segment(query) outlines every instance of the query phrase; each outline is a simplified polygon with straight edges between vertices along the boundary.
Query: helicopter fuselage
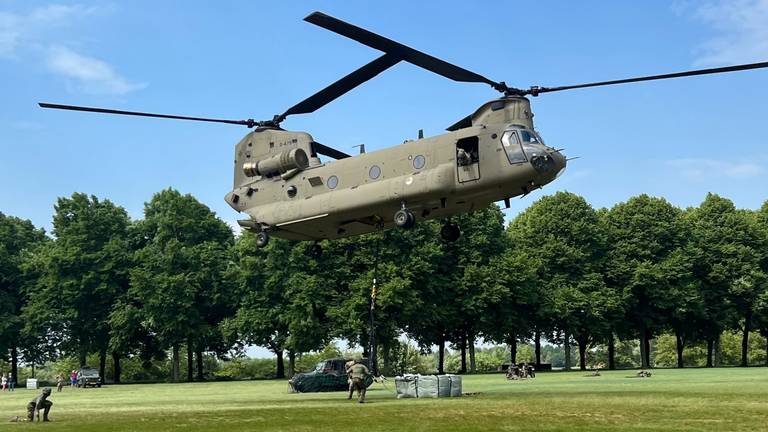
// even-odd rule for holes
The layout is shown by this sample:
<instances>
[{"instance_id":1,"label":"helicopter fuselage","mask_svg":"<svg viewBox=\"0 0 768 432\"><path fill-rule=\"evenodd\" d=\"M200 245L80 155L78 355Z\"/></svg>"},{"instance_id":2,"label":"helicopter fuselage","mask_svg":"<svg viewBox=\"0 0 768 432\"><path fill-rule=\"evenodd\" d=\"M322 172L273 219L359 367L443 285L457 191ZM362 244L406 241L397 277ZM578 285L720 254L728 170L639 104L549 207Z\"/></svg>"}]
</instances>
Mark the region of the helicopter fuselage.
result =
<instances>
[{"instance_id":1,"label":"helicopter fuselage","mask_svg":"<svg viewBox=\"0 0 768 432\"><path fill-rule=\"evenodd\" d=\"M437 136L404 142L399 145L322 164L313 150L310 134L263 128L250 133L236 145L235 172L235 189L224 198L236 211L247 213L250 218L239 222L245 228L256 232L265 231L276 237L294 240L312 240L333 239L362 234L394 225L393 214L406 207L417 220L445 217L474 210L495 202L526 194L554 180L565 167L566 158L556 150L546 146L534 130L530 102L525 97L508 97L486 103L473 114L471 126ZM290 158L300 158L306 153L306 162Z\"/></svg>"}]
</instances>

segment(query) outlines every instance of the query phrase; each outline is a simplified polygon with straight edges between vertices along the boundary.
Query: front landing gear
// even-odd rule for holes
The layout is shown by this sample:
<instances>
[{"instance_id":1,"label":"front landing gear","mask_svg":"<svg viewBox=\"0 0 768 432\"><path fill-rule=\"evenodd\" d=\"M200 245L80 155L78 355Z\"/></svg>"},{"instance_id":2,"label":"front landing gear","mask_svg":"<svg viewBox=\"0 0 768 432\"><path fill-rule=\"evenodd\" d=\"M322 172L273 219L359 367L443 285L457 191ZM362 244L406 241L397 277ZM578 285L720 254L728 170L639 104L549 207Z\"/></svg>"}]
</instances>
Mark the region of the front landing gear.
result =
<instances>
[{"instance_id":1,"label":"front landing gear","mask_svg":"<svg viewBox=\"0 0 768 432\"><path fill-rule=\"evenodd\" d=\"M405 203L403 203L402 208L395 213L394 218L394 224L400 228L409 229L413 227L415 223L415 217L411 211L405 207Z\"/></svg>"},{"instance_id":2,"label":"front landing gear","mask_svg":"<svg viewBox=\"0 0 768 432\"><path fill-rule=\"evenodd\" d=\"M461 235L461 231L458 225L453 223L449 222L442 226L440 233L442 239L447 242L454 242L459 239Z\"/></svg>"},{"instance_id":3,"label":"front landing gear","mask_svg":"<svg viewBox=\"0 0 768 432\"><path fill-rule=\"evenodd\" d=\"M409 229L413 227L415 223L415 218L412 212L406 209L401 209L395 213L394 218L395 225L401 228L405 229Z\"/></svg>"},{"instance_id":4,"label":"front landing gear","mask_svg":"<svg viewBox=\"0 0 768 432\"><path fill-rule=\"evenodd\" d=\"M268 233L265 231L259 231L256 235L256 246L260 248L264 248L268 243L270 238Z\"/></svg>"}]
</instances>

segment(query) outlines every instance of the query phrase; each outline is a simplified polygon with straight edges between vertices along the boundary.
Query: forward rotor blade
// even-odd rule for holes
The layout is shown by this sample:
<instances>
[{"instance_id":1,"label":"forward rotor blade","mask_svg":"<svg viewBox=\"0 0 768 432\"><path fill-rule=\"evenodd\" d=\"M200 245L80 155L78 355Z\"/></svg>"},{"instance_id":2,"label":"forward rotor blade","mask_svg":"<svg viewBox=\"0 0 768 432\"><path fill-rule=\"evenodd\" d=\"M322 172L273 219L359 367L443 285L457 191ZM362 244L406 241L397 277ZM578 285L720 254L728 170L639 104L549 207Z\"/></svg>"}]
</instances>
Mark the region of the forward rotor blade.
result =
<instances>
[{"instance_id":1,"label":"forward rotor blade","mask_svg":"<svg viewBox=\"0 0 768 432\"><path fill-rule=\"evenodd\" d=\"M148 117L186 120L232 124L248 126L250 128L260 124L252 119L244 120L236 120L218 119L195 117L159 114L119 110L99 108L56 104L44 103L38 103L41 108L68 110L100 113Z\"/></svg>"},{"instance_id":2,"label":"forward rotor blade","mask_svg":"<svg viewBox=\"0 0 768 432\"><path fill-rule=\"evenodd\" d=\"M384 54L384 55L372 61L342 78L311 96L295 105L277 118L277 123L279 123L289 115L296 114L311 113L341 96L358 86L398 63L400 59L390 54Z\"/></svg>"},{"instance_id":3,"label":"forward rotor blade","mask_svg":"<svg viewBox=\"0 0 768 432\"><path fill-rule=\"evenodd\" d=\"M311 145L315 153L323 155L339 160L351 157L349 154L340 151L330 147L317 142L312 142Z\"/></svg>"},{"instance_id":4,"label":"forward rotor blade","mask_svg":"<svg viewBox=\"0 0 768 432\"><path fill-rule=\"evenodd\" d=\"M523 92L536 96L539 94L544 93L575 89L638 82L702 75L714 74L756 69L768 67L768 62L762 62L758 63L753 63L723 67L694 70L665 74L639 77L615 80L556 87L533 87Z\"/></svg>"},{"instance_id":5,"label":"forward rotor blade","mask_svg":"<svg viewBox=\"0 0 768 432\"><path fill-rule=\"evenodd\" d=\"M373 48L395 55L408 62L453 80L463 82L475 82L488 84L497 90L503 92L507 90L507 86L503 83L496 82L476 73L452 64L387 38L320 12L315 12L307 16L304 20Z\"/></svg>"}]
</instances>

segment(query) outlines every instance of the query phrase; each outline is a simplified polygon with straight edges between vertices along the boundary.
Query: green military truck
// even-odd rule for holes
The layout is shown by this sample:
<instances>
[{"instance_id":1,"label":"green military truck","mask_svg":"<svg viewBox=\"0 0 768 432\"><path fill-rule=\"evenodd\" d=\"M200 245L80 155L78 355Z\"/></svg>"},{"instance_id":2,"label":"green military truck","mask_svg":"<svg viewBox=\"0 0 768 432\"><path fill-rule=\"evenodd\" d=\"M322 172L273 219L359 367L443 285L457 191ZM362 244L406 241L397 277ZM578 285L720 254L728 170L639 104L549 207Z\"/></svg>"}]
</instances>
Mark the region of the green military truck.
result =
<instances>
[{"instance_id":1,"label":"green military truck","mask_svg":"<svg viewBox=\"0 0 768 432\"><path fill-rule=\"evenodd\" d=\"M96 369L85 366L80 368L77 372L77 388L85 388L88 386L96 387L100 388L102 384L102 380L100 376L99 371Z\"/></svg>"},{"instance_id":2,"label":"green military truck","mask_svg":"<svg viewBox=\"0 0 768 432\"><path fill-rule=\"evenodd\" d=\"M289 382L291 392L323 392L348 390L349 386L345 365L348 360L343 358L335 358L320 361L313 370L309 372L296 374ZM373 377L370 375L365 378L365 386L368 387L374 382ZM368 365L367 359L363 359L363 364Z\"/></svg>"}]
</instances>

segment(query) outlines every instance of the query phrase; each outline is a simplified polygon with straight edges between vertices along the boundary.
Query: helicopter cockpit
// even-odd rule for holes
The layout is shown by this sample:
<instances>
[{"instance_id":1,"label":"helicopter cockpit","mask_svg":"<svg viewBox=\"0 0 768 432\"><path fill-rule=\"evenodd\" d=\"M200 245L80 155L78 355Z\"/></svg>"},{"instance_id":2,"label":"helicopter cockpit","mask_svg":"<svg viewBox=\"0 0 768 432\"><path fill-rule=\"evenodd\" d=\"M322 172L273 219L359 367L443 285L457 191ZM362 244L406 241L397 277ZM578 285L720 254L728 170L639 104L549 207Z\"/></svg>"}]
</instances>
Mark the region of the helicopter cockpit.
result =
<instances>
[{"instance_id":1,"label":"helicopter cockpit","mask_svg":"<svg viewBox=\"0 0 768 432\"><path fill-rule=\"evenodd\" d=\"M536 132L519 125L510 125L501 137L501 142L510 164L518 164L529 162L541 174L560 171L565 165L565 158L557 151L545 145L542 139Z\"/></svg>"}]
</instances>

